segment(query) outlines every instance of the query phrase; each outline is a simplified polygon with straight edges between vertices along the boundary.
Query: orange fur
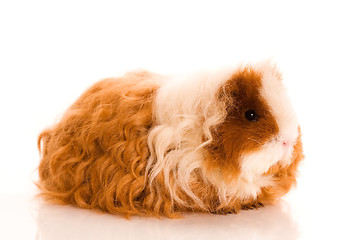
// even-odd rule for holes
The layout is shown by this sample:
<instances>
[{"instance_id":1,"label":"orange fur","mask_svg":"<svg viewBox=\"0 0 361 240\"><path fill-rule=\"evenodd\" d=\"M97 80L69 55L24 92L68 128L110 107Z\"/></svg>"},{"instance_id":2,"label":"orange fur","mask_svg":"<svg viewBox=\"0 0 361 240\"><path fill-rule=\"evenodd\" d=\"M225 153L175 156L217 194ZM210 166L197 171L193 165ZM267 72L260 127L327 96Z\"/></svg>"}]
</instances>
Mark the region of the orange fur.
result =
<instances>
[{"instance_id":1,"label":"orange fur","mask_svg":"<svg viewBox=\"0 0 361 240\"><path fill-rule=\"evenodd\" d=\"M145 182L144 173L147 159L149 155L146 141L147 133L152 124L152 107L153 95L159 86L151 84L145 84L144 80L150 76L146 73L140 73L135 75L130 75L121 79L110 79L99 82L82 95L66 113L59 123L52 128L44 131L39 137L39 148L42 141L42 158L39 168L40 181L39 186L43 191L42 195L51 200L60 203L69 203L84 208L93 208L112 213L123 213L127 215L166 212L164 208L165 204L162 197L145 189Z\"/></svg>"},{"instance_id":2,"label":"orange fur","mask_svg":"<svg viewBox=\"0 0 361 240\"><path fill-rule=\"evenodd\" d=\"M205 208L201 206L180 189L176 189L180 198L185 204L180 204L172 199L164 183L164 176L160 173L150 185L146 175L147 161L150 155L147 139L150 129L154 126L153 109L155 96L160 86L155 75L145 72L129 74L120 79L108 79L97 83L88 90L74 103L57 124L41 133L38 140L38 145L42 155L39 170L40 180L38 184L43 196L50 201L62 204L71 204L82 208L95 209L105 212L127 216L134 215L178 217L177 212L192 211L225 213L238 211L246 206L255 206L259 203L270 203L288 191L295 182L296 171L299 161L303 158L301 140L299 136L294 152L295 160L288 166L275 165L265 174L276 176L277 186L263 188L257 199L233 197L226 205L219 200L217 189L203 178L200 170L194 173L194 180L190 185L194 194L203 201ZM234 94L233 99L226 97L229 105L227 118L224 123L216 127L212 133L214 140L206 149L206 164L208 169L221 168L224 176L230 176L229 182L241 171L238 160L241 153L256 151L260 145L248 140L250 135L257 136L258 141L263 142L267 141L271 135L278 131L276 122L268 112L263 101L255 89L259 88L260 75L249 69L235 74L219 92L220 98ZM263 113L263 120L258 123L258 128L249 128L240 115L249 105ZM176 181L172 175L170 181Z\"/></svg>"}]
</instances>

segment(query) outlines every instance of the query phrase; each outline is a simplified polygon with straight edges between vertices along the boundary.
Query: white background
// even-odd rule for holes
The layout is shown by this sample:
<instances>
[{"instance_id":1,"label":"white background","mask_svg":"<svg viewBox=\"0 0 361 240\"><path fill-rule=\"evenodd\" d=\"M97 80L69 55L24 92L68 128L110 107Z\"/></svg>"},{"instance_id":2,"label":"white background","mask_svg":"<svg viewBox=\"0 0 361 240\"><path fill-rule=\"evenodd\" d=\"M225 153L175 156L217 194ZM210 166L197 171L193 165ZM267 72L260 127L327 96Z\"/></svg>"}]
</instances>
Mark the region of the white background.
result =
<instances>
[{"instance_id":1,"label":"white background","mask_svg":"<svg viewBox=\"0 0 361 240\"><path fill-rule=\"evenodd\" d=\"M218 239L361 239L360 229L361 137L360 91L361 47L361 8L357 1L147 1L7 1L1 0L0 5L0 151L0 239ZM71 103L91 84L102 78L120 75L127 71L141 68L165 74L217 67L270 58L274 60L282 71L302 127L306 158L301 167L298 186L277 205L259 210L242 212L237 215L220 216L210 215L188 215L182 220L132 218L129 222L121 218L67 207L49 206L35 198L36 189L32 181L36 179L36 170L39 160L36 144L37 136L42 129L56 121Z\"/></svg>"}]
</instances>

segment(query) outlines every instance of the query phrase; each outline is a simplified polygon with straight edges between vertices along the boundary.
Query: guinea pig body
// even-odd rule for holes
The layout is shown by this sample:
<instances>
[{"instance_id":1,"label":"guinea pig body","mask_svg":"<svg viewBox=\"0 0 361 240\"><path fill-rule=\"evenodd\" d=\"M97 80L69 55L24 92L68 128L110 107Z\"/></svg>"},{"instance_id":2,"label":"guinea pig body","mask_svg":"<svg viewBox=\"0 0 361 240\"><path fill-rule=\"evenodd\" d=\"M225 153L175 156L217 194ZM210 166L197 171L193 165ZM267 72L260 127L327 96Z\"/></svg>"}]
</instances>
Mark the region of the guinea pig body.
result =
<instances>
[{"instance_id":1,"label":"guinea pig body","mask_svg":"<svg viewBox=\"0 0 361 240\"><path fill-rule=\"evenodd\" d=\"M174 217L180 212L191 211L219 213L237 212L244 208L252 208L272 203L286 193L296 181L297 166L303 158L301 138L298 123L283 86L280 74L272 65L267 63L254 66L249 66L233 70L205 73L181 79L169 78L146 72L138 72L130 73L121 78L104 80L97 83L84 93L67 111L58 123L40 134L38 144L41 151L41 160L39 168L40 180L38 184L44 197L51 201L63 204L71 204L84 208L96 209L114 214L158 216L163 215Z\"/></svg>"}]
</instances>

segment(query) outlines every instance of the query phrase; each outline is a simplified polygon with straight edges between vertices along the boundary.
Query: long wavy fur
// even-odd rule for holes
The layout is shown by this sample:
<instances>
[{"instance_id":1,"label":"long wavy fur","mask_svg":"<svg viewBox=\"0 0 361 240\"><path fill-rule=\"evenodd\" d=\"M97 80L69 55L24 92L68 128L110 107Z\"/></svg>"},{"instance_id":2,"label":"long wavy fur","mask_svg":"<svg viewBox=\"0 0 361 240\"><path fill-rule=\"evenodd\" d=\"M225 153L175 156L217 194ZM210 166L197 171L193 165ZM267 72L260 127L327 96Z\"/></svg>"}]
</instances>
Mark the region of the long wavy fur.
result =
<instances>
[{"instance_id":1,"label":"long wavy fur","mask_svg":"<svg viewBox=\"0 0 361 240\"><path fill-rule=\"evenodd\" d=\"M113 214L159 216L177 217L178 212L187 211L218 212L237 211L245 205L251 205L260 200L265 202L288 191L290 187L295 181L295 173L298 162L303 158L301 153L288 168L274 166L269 172L280 175L281 187L262 188L260 199L242 198L228 190L226 185L218 184L216 177L212 176L205 162L210 156L207 147L213 142L214 132L227 116L227 109L233 101L224 93L226 80L230 77L229 70L218 74L211 73L188 78L189 82L173 81L164 81L163 77L146 72L135 72L116 79L107 79L97 83L87 91L68 109L60 121L52 127L43 131L39 136L38 145L41 156L39 171L40 180L38 184L43 196L50 201L62 204L72 204L83 208L96 209ZM299 138L300 153L303 151ZM284 178L290 179L286 185Z\"/></svg>"},{"instance_id":2,"label":"long wavy fur","mask_svg":"<svg viewBox=\"0 0 361 240\"><path fill-rule=\"evenodd\" d=\"M153 124L152 112L154 95L158 88L156 81L149 81L150 73L138 73L119 79L110 79L99 82L82 95L66 113L58 124L40 134L38 142L39 146L42 150L42 158L39 168L40 181L39 185L43 191L42 195L51 200L60 203L70 203L85 208L93 208L112 213L140 214L140 209L144 209L143 215L147 213L147 209L152 208L150 212L162 211L164 203L161 197L145 188L145 175L146 161L150 154L147 145L147 135ZM158 209L154 209L153 205L157 205Z\"/></svg>"}]
</instances>

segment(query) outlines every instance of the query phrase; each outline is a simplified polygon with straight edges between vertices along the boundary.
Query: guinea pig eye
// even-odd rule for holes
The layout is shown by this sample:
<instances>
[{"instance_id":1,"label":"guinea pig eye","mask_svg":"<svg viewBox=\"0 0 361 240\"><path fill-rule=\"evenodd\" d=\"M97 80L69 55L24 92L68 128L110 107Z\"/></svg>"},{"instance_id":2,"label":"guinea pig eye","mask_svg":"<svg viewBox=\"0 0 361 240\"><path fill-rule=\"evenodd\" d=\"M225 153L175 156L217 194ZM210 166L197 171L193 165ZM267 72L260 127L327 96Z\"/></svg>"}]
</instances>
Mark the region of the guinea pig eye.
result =
<instances>
[{"instance_id":1,"label":"guinea pig eye","mask_svg":"<svg viewBox=\"0 0 361 240\"><path fill-rule=\"evenodd\" d=\"M245 118L249 121L254 122L258 120L258 116L254 110L249 110L245 112Z\"/></svg>"}]
</instances>

